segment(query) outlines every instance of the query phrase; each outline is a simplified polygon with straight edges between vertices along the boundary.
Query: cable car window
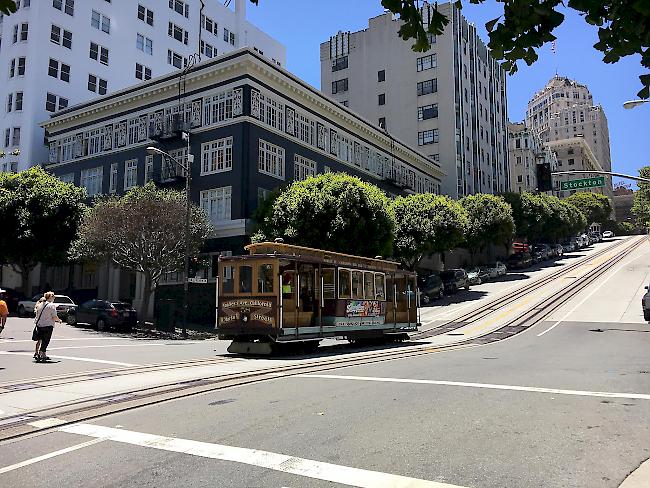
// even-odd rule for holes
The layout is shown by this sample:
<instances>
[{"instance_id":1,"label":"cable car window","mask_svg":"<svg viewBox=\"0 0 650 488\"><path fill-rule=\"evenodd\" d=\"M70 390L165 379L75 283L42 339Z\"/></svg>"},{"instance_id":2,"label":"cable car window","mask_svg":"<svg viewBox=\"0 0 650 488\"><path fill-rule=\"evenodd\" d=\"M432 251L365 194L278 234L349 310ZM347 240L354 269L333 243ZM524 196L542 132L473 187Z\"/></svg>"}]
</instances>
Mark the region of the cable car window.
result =
<instances>
[{"instance_id":1,"label":"cable car window","mask_svg":"<svg viewBox=\"0 0 650 488\"><path fill-rule=\"evenodd\" d=\"M273 275L273 264L263 264L258 266L258 286L257 293L272 293L273 291L274 278Z\"/></svg>"},{"instance_id":2,"label":"cable car window","mask_svg":"<svg viewBox=\"0 0 650 488\"><path fill-rule=\"evenodd\" d=\"M283 298L289 299L292 298L294 287L294 270L287 270L282 273L282 290Z\"/></svg>"},{"instance_id":3,"label":"cable car window","mask_svg":"<svg viewBox=\"0 0 650 488\"><path fill-rule=\"evenodd\" d=\"M239 293L252 293L252 280L253 270L252 266L239 266Z\"/></svg>"},{"instance_id":4,"label":"cable car window","mask_svg":"<svg viewBox=\"0 0 650 488\"><path fill-rule=\"evenodd\" d=\"M350 298L351 296L350 289L351 291L350 284L350 276L351 274L349 270L343 269L339 269L339 298Z\"/></svg>"},{"instance_id":5,"label":"cable car window","mask_svg":"<svg viewBox=\"0 0 650 488\"><path fill-rule=\"evenodd\" d=\"M223 293L234 293L234 267L225 265L223 267L222 285L222 289Z\"/></svg>"},{"instance_id":6,"label":"cable car window","mask_svg":"<svg viewBox=\"0 0 650 488\"><path fill-rule=\"evenodd\" d=\"M352 299L364 299L363 288L363 273L360 271L352 271Z\"/></svg>"},{"instance_id":7,"label":"cable car window","mask_svg":"<svg viewBox=\"0 0 650 488\"><path fill-rule=\"evenodd\" d=\"M323 297L326 299L335 299L335 269L322 269L323 285Z\"/></svg>"},{"instance_id":8,"label":"cable car window","mask_svg":"<svg viewBox=\"0 0 650 488\"><path fill-rule=\"evenodd\" d=\"M380 300L382 301L386 300L386 296L385 292L386 288L385 283L385 275L381 273L375 273L375 280L376 300Z\"/></svg>"},{"instance_id":9,"label":"cable car window","mask_svg":"<svg viewBox=\"0 0 650 488\"><path fill-rule=\"evenodd\" d=\"M372 272L364 272L364 298L367 300L375 300L376 298L375 296L374 277Z\"/></svg>"}]
</instances>

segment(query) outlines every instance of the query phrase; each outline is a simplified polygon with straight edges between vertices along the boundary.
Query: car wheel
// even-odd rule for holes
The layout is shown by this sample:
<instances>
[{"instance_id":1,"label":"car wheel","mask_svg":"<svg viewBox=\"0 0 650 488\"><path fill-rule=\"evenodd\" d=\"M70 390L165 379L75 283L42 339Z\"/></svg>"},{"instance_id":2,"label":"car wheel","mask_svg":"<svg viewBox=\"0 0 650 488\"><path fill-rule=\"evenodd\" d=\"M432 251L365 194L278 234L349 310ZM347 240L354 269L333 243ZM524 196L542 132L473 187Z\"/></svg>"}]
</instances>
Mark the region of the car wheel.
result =
<instances>
[{"instance_id":1,"label":"car wheel","mask_svg":"<svg viewBox=\"0 0 650 488\"><path fill-rule=\"evenodd\" d=\"M440 299L444 298L444 289L442 288L441 287L438 294L438 298Z\"/></svg>"},{"instance_id":2,"label":"car wheel","mask_svg":"<svg viewBox=\"0 0 650 488\"><path fill-rule=\"evenodd\" d=\"M96 323L96 327L98 331L103 331L107 329L107 325L105 321L106 320L99 318Z\"/></svg>"},{"instance_id":3,"label":"car wheel","mask_svg":"<svg viewBox=\"0 0 650 488\"><path fill-rule=\"evenodd\" d=\"M469 291L470 287L470 286L469 282L468 284L466 284L464 288L465 288L466 291ZM479 283L480 285L480 280Z\"/></svg>"},{"instance_id":4,"label":"car wheel","mask_svg":"<svg viewBox=\"0 0 650 488\"><path fill-rule=\"evenodd\" d=\"M68 324L73 326L77 324L76 314L68 314L66 318L67 325Z\"/></svg>"},{"instance_id":5,"label":"car wheel","mask_svg":"<svg viewBox=\"0 0 650 488\"><path fill-rule=\"evenodd\" d=\"M21 318L22 317L26 316L26 311L24 306L23 305L19 305L18 310L18 314Z\"/></svg>"}]
</instances>

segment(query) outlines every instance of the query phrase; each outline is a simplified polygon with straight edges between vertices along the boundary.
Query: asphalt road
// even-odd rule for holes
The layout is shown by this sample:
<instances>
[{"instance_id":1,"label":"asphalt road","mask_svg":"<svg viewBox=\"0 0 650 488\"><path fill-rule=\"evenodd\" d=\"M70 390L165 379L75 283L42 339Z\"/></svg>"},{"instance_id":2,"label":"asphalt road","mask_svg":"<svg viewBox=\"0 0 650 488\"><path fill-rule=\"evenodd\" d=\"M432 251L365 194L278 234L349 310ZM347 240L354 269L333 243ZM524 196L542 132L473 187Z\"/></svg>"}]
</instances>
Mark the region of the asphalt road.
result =
<instances>
[{"instance_id":1,"label":"asphalt road","mask_svg":"<svg viewBox=\"0 0 650 488\"><path fill-rule=\"evenodd\" d=\"M580 294L566 297L565 304L544 322L500 343L393 361L329 370L325 374L287 377L170 402L97 419L1 445L0 482L3 486L284 487L288 488L338 486L397 487L616 487L650 455L650 326L642 320L639 297L650 280L650 243L645 244ZM189 349L174 346L142 347L110 349L113 358L144 354L184 357L214 352L215 344L204 342ZM85 348L83 356L94 358L101 352Z\"/></svg>"}]
</instances>

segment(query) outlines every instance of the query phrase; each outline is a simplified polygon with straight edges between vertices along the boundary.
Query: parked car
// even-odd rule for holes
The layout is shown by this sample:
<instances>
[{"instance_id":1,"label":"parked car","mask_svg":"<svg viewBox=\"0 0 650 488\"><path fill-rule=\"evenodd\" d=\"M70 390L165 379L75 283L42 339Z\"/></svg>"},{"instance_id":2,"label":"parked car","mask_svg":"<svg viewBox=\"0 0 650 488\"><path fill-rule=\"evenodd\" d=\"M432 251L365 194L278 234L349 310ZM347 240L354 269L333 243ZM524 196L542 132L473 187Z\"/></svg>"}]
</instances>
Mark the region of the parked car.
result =
<instances>
[{"instance_id":1,"label":"parked car","mask_svg":"<svg viewBox=\"0 0 650 488\"><path fill-rule=\"evenodd\" d=\"M25 299L25 295L21 292L11 288L0 286L0 288L4 293L4 299L7 304L10 313L13 313L17 311L19 302Z\"/></svg>"},{"instance_id":2,"label":"parked car","mask_svg":"<svg viewBox=\"0 0 650 488\"><path fill-rule=\"evenodd\" d=\"M591 245L593 243L589 236L588 235L583 233L582 235L581 233L582 240L583 238L584 247Z\"/></svg>"},{"instance_id":3,"label":"parked car","mask_svg":"<svg viewBox=\"0 0 650 488\"><path fill-rule=\"evenodd\" d=\"M588 243L587 239L586 241L586 236L583 237L583 235L579 235L575 237L576 241L577 249L581 249L585 247Z\"/></svg>"},{"instance_id":4,"label":"parked car","mask_svg":"<svg viewBox=\"0 0 650 488\"><path fill-rule=\"evenodd\" d=\"M486 268L488 272L491 279L494 279L506 275L507 271L507 266L500 261L496 261L496 262L489 264Z\"/></svg>"},{"instance_id":5,"label":"parked car","mask_svg":"<svg viewBox=\"0 0 650 488\"><path fill-rule=\"evenodd\" d=\"M642 307L644 316L644 320L650 322L650 286L645 286L646 292L642 299Z\"/></svg>"},{"instance_id":6,"label":"parked car","mask_svg":"<svg viewBox=\"0 0 650 488\"><path fill-rule=\"evenodd\" d=\"M57 314L62 320L66 320L69 313L72 310L77 306L72 299L64 295L54 295L54 302L56 306ZM38 301L44 295L40 293L27 300L21 300L18 304L18 314L21 316L34 316L35 312L35 306Z\"/></svg>"},{"instance_id":7,"label":"parked car","mask_svg":"<svg viewBox=\"0 0 650 488\"><path fill-rule=\"evenodd\" d=\"M533 260L531 254L527 252L519 252L521 253L516 253L509 256L507 265L509 269L523 269L528 267L532 264Z\"/></svg>"},{"instance_id":8,"label":"parked car","mask_svg":"<svg viewBox=\"0 0 650 488\"><path fill-rule=\"evenodd\" d=\"M469 281L471 285L478 285L489 280L489 272L487 272L486 268L475 267L467 271Z\"/></svg>"},{"instance_id":9,"label":"parked car","mask_svg":"<svg viewBox=\"0 0 650 488\"><path fill-rule=\"evenodd\" d=\"M576 243L575 238L571 239L566 241L562 243L563 251L564 253L576 251Z\"/></svg>"},{"instance_id":10,"label":"parked car","mask_svg":"<svg viewBox=\"0 0 650 488\"><path fill-rule=\"evenodd\" d=\"M129 331L137 322L137 312L130 304L121 302L113 302L95 299L87 301L71 311L67 318L68 324L73 325L80 323L85 323L95 326L99 332L111 328Z\"/></svg>"},{"instance_id":11,"label":"parked car","mask_svg":"<svg viewBox=\"0 0 650 488\"><path fill-rule=\"evenodd\" d=\"M602 241L602 234L599 232L591 232L590 235L594 240L594 242L598 242Z\"/></svg>"},{"instance_id":12,"label":"parked car","mask_svg":"<svg viewBox=\"0 0 650 488\"><path fill-rule=\"evenodd\" d=\"M607 230L602 233L603 239L612 238L614 237L614 233L612 231L608 230Z\"/></svg>"},{"instance_id":13,"label":"parked car","mask_svg":"<svg viewBox=\"0 0 650 488\"><path fill-rule=\"evenodd\" d=\"M555 247L555 255L559 258L563 257L564 251L564 249L562 245L561 244L557 244L553 247Z\"/></svg>"},{"instance_id":14,"label":"parked car","mask_svg":"<svg viewBox=\"0 0 650 488\"><path fill-rule=\"evenodd\" d=\"M543 244L538 244L533 247L532 256L534 263L539 263L548 260L550 257L550 249L547 245Z\"/></svg>"},{"instance_id":15,"label":"parked car","mask_svg":"<svg viewBox=\"0 0 650 488\"><path fill-rule=\"evenodd\" d=\"M455 293L462 288L469 290L470 286L469 279L467 273L464 269L450 269L440 273L440 277L443 281L445 293L450 294Z\"/></svg>"},{"instance_id":16,"label":"parked car","mask_svg":"<svg viewBox=\"0 0 650 488\"><path fill-rule=\"evenodd\" d=\"M441 278L437 273L433 273L420 281L420 300L422 304L428 304L432 300L443 298L444 294L444 285Z\"/></svg>"}]
</instances>

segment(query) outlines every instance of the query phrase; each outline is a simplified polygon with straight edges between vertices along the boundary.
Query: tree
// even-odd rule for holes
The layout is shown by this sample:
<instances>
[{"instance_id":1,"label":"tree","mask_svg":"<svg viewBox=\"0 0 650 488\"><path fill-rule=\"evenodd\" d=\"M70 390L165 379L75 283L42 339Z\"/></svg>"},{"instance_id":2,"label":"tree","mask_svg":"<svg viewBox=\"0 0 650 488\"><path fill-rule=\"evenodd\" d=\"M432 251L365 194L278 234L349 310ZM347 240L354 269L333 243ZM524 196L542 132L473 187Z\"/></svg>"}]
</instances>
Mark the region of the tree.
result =
<instances>
[{"instance_id":1,"label":"tree","mask_svg":"<svg viewBox=\"0 0 650 488\"><path fill-rule=\"evenodd\" d=\"M463 246L470 251L472 265L476 253L483 250L489 243L509 245L514 233L515 225L512 207L501 197L488 194L477 194L464 197L459 202L466 212L468 221L465 233Z\"/></svg>"},{"instance_id":2,"label":"tree","mask_svg":"<svg viewBox=\"0 0 650 488\"><path fill-rule=\"evenodd\" d=\"M186 201L185 194L177 191L157 189L152 182L142 187L135 187L121 197L109 197L96 200L94 206L87 211L80 227L77 240L73 244L70 254L73 259L94 261L107 259L124 268L144 274L144 291L143 302L139 314L143 323L147 314L150 296L165 273L184 270ZM190 256L196 256L211 231L211 225L204 211L191 203L190 244Z\"/></svg>"},{"instance_id":3,"label":"tree","mask_svg":"<svg viewBox=\"0 0 650 488\"><path fill-rule=\"evenodd\" d=\"M650 183L640 182L638 184L638 189L634 195L633 207L631 209L637 220L637 224L641 227L648 229L650 229ZM650 166L644 166L639 171L639 176L645 178L650 179Z\"/></svg>"},{"instance_id":4,"label":"tree","mask_svg":"<svg viewBox=\"0 0 650 488\"><path fill-rule=\"evenodd\" d=\"M66 183L47 173L39 166L19 173L0 173L0 220L2 224L0 235L0 254L4 262L9 263L21 276L21 288L24 293L29 293L28 286L29 274L39 262L55 265L66 262L68 248L74 238L84 210L85 190Z\"/></svg>"},{"instance_id":5,"label":"tree","mask_svg":"<svg viewBox=\"0 0 650 488\"><path fill-rule=\"evenodd\" d=\"M612 212L612 206L611 202L607 196L601 194L583 191L575 193L566 198L565 200L579 209L583 213L587 220L587 224L598 223L604 222L609 219Z\"/></svg>"},{"instance_id":6,"label":"tree","mask_svg":"<svg viewBox=\"0 0 650 488\"><path fill-rule=\"evenodd\" d=\"M16 12L17 8L15 1L16 0L0 0L0 13L4 14L5 15L9 15L12 13Z\"/></svg>"},{"instance_id":7,"label":"tree","mask_svg":"<svg viewBox=\"0 0 650 488\"><path fill-rule=\"evenodd\" d=\"M516 233L518 237L525 238L530 242L536 242L545 236L547 225L551 210L545 198L546 195L529 193L530 192L516 193L510 192L502 195L506 202L510 204L513 209L513 216L515 223Z\"/></svg>"},{"instance_id":8,"label":"tree","mask_svg":"<svg viewBox=\"0 0 650 488\"><path fill-rule=\"evenodd\" d=\"M281 237L288 243L364 256L390 255L393 236L393 220L390 209L388 197L376 186L344 173L327 173L293 183L276 198L268 213L262 220L261 229L252 239L257 242Z\"/></svg>"},{"instance_id":9,"label":"tree","mask_svg":"<svg viewBox=\"0 0 650 488\"><path fill-rule=\"evenodd\" d=\"M459 203L445 196L424 193L395 198L392 206L395 222L394 255L409 269L414 270L425 255L436 252L443 252L454 248L462 242L464 231L467 225L467 215Z\"/></svg>"},{"instance_id":10,"label":"tree","mask_svg":"<svg viewBox=\"0 0 650 488\"><path fill-rule=\"evenodd\" d=\"M504 5L503 14L485 24L489 37L488 46L494 59L503 61L502 66L513 75L518 70L517 61L524 60L530 67L538 58L537 49L557 38L551 32L563 23L565 15L558 10L566 6L578 12L588 24L598 26L598 41L593 48L603 53L603 62L616 63L623 57L639 55L643 67L650 68L650 3L646 0L570 0L566 3L562 0L496 0ZM419 8L420 0L381 0L381 5L389 11L399 16L403 23L398 33L404 40L414 39L413 51L426 51L430 49L428 34L441 35L450 20L434 8L423 10ZM637 93L643 99L650 97L650 73L639 76L643 88ZM485 0L468 0L473 4L481 4ZM462 8L462 0L456 0L455 5ZM250 0L257 5L260 0Z\"/></svg>"}]
</instances>

